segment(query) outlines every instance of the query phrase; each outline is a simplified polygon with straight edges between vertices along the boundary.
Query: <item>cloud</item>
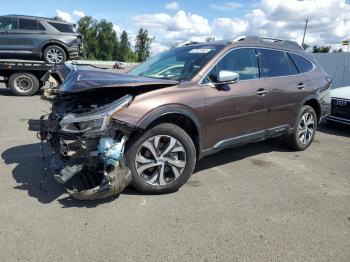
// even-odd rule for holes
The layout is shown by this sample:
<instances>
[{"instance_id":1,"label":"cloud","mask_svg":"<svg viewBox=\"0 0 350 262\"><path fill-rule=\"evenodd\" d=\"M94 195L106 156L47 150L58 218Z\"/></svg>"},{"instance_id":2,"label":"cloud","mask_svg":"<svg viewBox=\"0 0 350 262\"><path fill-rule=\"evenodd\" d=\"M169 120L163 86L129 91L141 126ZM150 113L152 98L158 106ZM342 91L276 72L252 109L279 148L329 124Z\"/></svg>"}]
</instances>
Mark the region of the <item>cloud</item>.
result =
<instances>
[{"instance_id":1,"label":"cloud","mask_svg":"<svg viewBox=\"0 0 350 262\"><path fill-rule=\"evenodd\" d=\"M57 16L63 20L67 22L72 22L72 16L67 12L62 11L58 9L56 9Z\"/></svg>"},{"instance_id":2,"label":"cloud","mask_svg":"<svg viewBox=\"0 0 350 262\"><path fill-rule=\"evenodd\" d=\"M217 12L212 12L210 19L197 13L187 12L180 9L176 1L169 3L164 7L169 10L177 10L174 12L165 12L141 14L131 18L131 22L126 29L129 35L136 34L138 28L142 27L148 30L150 35L155 36L152 46L152 54L155 54L178 43L190 40L195 41L205 41L206 37L210 36L214 36L216 40L225 39L233 39L240 35L256 35L264 37L269 37L293 40L301 43L306 18L310 19L306 35L306 43L311 45L337 44L342 40L350 38L350 5L348 1L344 0L306 0L302 1L298 0L257 0L248 7L237 2L228 0L216 1L213 0L209 7L218 11L233 11L239 8L239 16L233 16L229 13ZM120 33L120 26L115 25L114 30Z\"/></svg>"},{"instance_id":3,"label":"cloud","mask_svg":"<svg viewBox=\"0 0 350 262\"><path fill-rule=\"evenodd\" d=\"M169 2L171 3L167 3L165 6L165 9L172 10L178 10L179 6L180 5L176 2Z\"/></svg>"},{"instance_id":4,"label":"cloud","mask_svg":"<svg viewBox=\"0 0 350 262\"><path fill-rule=\"evenodd\" d=\"M84 17L85 16L86 16L84 12L79 10L74 10L73 13L74 15L79 17L80 18Z\"/></svg>"},{"instance_id":5,"label":"cloud","mask_svg":"<svg viewBox=\"0 0 350 262\"><path fill-rule=\"evenodd\" d=\"M350 23L346 21L350 16L350 5L344 0L306 0L302 1L292 0L287 1L279 0L262 0L259 4L259 8L253 10L244 17L249 23L249 29L247 32L261 35L294 40L301 43L305 21L308 17L309 21L306 37L306 43L313 44L339 43L344 38L350 38Z\"/></svg>"},{"instance_id":6,"label":"cloud","mask_svg":"<svg viewBox=\"0 0 350 262\"><path fill-rule=\"evenodd\" d=\"M241 3L233 2L225 2L223 3L212 3L208 6L212 9L219 11L233 11L237 9L242 7L243 5Z\"/></svg>"},{"instance_id":7,"label":"cloud","mask_svg":"<svg viewBox=\"0 0 350 262\"><path fill-rule=\"evenodd\" d=\"M220 32L220 35L224 38L228 39L232 39L236 36L240 35L244 32L246 32L249 26L249 22L245 20L240 19L222 18L215 18L212 24L213 29L214 27L214 32Z\"/></svg>"},{"instance_id":8,"label":"cloud","mask_svg":"<svg viewBox=\"0 0 350 262\"><path fill-rule=\"evenodd\" d=\"M176 41L182 41L192 38L190 37L206 36L211 34L211 28L207 19L197 14L187 13L183 10L179 10L176 14L172 16L168 14L164 13L147 14L133 17L133 21L136 26L145 28L149 30L151 34L164 39L165 38L172 41L167 41L170 43Z\"/></svg>"},{"instance_id":9,"label":"cloud","mask_svg":"<svg viewBox=\"0 0 350 262\"><path fill-rule=\"evenodd\" d=\"M120 35L122 31L120 27L118 25L114 24L113 25L113 30L117 33L118 37Z\"/></svg>"},{"instance_id":10,"label":"cloud","mask_svg":"<svg viewBox=\"0 0 350 262\"><path fill-rule=\"evenodd\" d=\"M162 44L158 42L155 42L151 44L151 54L154 55L155 55L161 52L165 51L169 49L169 46Z\"/></svg>"}]
</instances>

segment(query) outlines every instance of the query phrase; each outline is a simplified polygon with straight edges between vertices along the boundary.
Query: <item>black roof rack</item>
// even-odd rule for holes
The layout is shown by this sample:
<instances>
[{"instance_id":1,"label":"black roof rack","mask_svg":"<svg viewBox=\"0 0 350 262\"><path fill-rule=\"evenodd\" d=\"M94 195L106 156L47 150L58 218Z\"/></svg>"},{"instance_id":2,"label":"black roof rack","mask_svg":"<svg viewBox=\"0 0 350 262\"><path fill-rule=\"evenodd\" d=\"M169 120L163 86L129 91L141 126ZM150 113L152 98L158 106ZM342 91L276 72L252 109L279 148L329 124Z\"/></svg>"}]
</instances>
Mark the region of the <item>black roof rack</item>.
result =
<instances>
[{"instance_id":1,"label":"black roof rack","mask_svg":"<svg viewBox=\"0 0 350 262\"><path fill-rule=\"evenodd\" d=\"M265 43L267 42L276 44L281 47L296 49L302 49L302 47L297 43L293 41L287 40L278 39L274 38L263 37L253 36L240 36L238 37L232 41L229 42L230 44L242 41L252 43Z\"/></svg>"},{"instance_id":2,"label":"black roof rack","mask_svg":"<svg viewBox=\"0 0 350 262\"><path fill-rule=\"evenodd\" d=\"M61 23L69 24L73 24L73 23L65 21L57 20L53 18L43 17L30 15L26 15L12 14L6 14L8 15L4 15L2 16L18 17L25 18L40 19L53 21Z\"/></svg>"}]
</instances>

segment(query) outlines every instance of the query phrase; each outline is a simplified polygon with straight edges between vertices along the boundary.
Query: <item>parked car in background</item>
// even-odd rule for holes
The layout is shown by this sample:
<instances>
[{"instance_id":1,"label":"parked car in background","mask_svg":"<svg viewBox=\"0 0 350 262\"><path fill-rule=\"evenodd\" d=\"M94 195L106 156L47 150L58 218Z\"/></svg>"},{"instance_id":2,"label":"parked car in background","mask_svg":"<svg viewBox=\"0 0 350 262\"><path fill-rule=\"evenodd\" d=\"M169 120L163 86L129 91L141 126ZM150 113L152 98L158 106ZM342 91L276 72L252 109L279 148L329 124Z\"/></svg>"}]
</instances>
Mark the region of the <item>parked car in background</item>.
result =
<instances>
[{"instance_id":1,"label":"parked car in background","mask_svg":"<svg viewBox=\"0 0 350 262\"><path fill-rule=\"evenodd\" d=\"M226 148L237 146L278 136L285 136L289 146L296 150L304 150L312 143L319 121L330 114L330 78L320 66L295 42L255 37L242 37L235 40L192 44L171 49L149 59L124 75L88 66L71 66L71 71L56 93L50 96L53 111L39 120L29 120L30 130L39 132L41 140L47 140L52 148L52 167L57 181L65 186L74 197L81 199L101 198L120 193L130 182L138 190L145 193L168 193L176 191L190 178L198 159ZM181 70L174 71L171 75L155 77L154 73L175 64L181 65Z\"/></svg>"},{"instance_id":2,"label":"parked car in background","mask_svg":"<svg viewBox=\"0 0 350 262\"><path fill-rule=\"evenodd\" d=\"M331 104L331 113L329 117L326 119L329 121L341 123L350 125L350 86L345 86L347 87L342 87L330 90L332 103Z\"/></svg>"},{"instance_id":3,"label":"parked car in background","mask_svg":"<svg viewBox=\"0 0 350 262\"><path fill-rule=\"evenodd\" d=\"M115 62L117 63L113 64L113 69L125 69L125 65L121 62Z\"/></svg>"},{"instance_id":4,"label":"parked car in background","mask_svg":"<svg viewBox=\"0 0 350 262\"><path fill-rule=\"evenodd\" d=\"M83 36L77 30L74 24L46 18L32 16L14 15L7 15L5 16L0 16L0 58L33 59L40 59L51 64L62 64L67 60L77 58L82 48L83 42Z\"/></svg>"}]
</instances>

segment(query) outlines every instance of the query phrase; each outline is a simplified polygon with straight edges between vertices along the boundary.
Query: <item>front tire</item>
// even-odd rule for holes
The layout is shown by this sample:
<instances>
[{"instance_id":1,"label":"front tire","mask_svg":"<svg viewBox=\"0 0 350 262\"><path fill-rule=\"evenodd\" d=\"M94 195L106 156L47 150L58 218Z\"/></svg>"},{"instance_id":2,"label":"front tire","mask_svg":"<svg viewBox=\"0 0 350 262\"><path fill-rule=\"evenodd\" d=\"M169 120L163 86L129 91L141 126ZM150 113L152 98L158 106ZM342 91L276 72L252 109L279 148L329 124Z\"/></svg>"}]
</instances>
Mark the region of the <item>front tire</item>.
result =
<instances>
[{"instance_id":1,"label":"front tire","mask_svg":"<svg viewBox=\"0 0 350 262\"><path fill-rule=\"evenodd\" d=\"M63 64L67 60L67 56L65 51L64 50L64 49L59 46L55 45L51 45L47 47L44 50L43 54L45 62L51 64Z\"/></svg>"},{"instance_id":2,"label":"front tire","mask_svg":"<svg viewBox=\"0 0 350 262\"><path fill-rule=\"evenodd\" d=\"M196 150L192 140L188 134L183 129L176 125L168 123L164 123L153 127L144 133L132 139L127 147L125 156L127 164L132 174L132 185L138 190L143 193L156 194L172 193L178 190L181 186L185 184L192 174L196 161Z\"/></svg>"},{"instance_id":3,"label":"front tire","mask_svg":"<svg viewBox=\"0 0 350 262\"><path fill-rule=\"evenodd\" d=\"M313 140L314 139L317 127L317 116L314 109L310 106L304 105L301 110L296 121L294 133L287 137L287 143L289 147L295 150L300 151L304 150L309 147Z\"/></svg>"}]
</instances>

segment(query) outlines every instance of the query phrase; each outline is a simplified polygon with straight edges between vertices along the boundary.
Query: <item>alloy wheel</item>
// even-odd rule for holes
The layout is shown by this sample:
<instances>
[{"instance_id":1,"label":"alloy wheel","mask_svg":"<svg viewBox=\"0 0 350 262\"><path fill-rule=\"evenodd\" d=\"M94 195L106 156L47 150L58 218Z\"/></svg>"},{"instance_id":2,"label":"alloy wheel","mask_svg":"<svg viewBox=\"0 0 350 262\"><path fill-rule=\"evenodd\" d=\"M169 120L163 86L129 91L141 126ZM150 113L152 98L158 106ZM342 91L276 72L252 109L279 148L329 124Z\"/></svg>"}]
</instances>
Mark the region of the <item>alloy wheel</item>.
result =
<instances>
[{"instance_id":1,"label":"alloy wheel","mask_svg":"<svg viewBox=\"0 0 350 262\"><path fill-rule=\"evenodd\" d=\"M302 116L299 123L298 130L298 138L300 142L300 143L304 144L304 145L309 143L312 139L314 132L315 124L315 120L313 116L310 112L305 112Z\"/></svg>"},{"instance_id":2,"label":"alloy wheel","mask_svg":"<svg viewBox=\"0 0 350 262\"><path fill-rule=\"evenodd\" d=\"M135 166L138 174L147 184L162 186L173 182L180 177L186 165L186 153L182 144L176 138L166 135L159 135L151 137L142 143L137 152L135 159Z\"/></svg>"},{"instance_id":3,"label":"alloy wheel","mask_svg":"<svg viewBox=\"0 0 350 262\"><path fill-rule=\"evenodd\" d=\"M57 64L62 63L64 55L63 55L62 51L56 48L50 48L47 52L47 60L51 63L53 64Z\"/></svg>"}]
</instances>

